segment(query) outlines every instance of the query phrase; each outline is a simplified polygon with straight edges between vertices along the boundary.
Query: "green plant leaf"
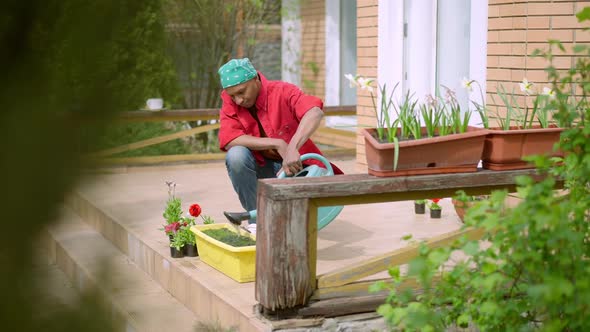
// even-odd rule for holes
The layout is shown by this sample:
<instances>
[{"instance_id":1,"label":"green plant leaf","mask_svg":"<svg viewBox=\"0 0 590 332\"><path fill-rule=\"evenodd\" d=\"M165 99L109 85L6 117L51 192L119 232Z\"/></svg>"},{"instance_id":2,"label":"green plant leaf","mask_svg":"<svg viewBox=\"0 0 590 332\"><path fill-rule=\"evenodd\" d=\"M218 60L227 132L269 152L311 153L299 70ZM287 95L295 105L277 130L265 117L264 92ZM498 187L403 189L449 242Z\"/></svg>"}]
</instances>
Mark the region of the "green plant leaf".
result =
<instances>
[{"instance_id":1,"label":"green plant leaf","mask_svg":"<svg viewBox=\"0 0 590 332\"><path fill-rule=\"evenodd\" d=\"M405 235L401 238L402 240L407 241L411 239L412 239L412 234L409 234Z\"/></svg>"},{"instance_id":2,"label":"green plant leaf","mask_svg":"<svg viewBox=\"0 0 590 332\"><path fill-rule=\"evenodd\" d=\"M399 142L396 136L393 138L394 148L394 153L393 166L393 170L396 171L397 169L398 162L399 158Z\"/></svg>"},{"instance_id":3,"label":"green plant leaf","mask_svg":"<svg viewBox=\"0 0 590 332\"><path fill-rule=\"evenodd\" d=\"M576 14L576 18L577 17L579 22L590 20L590 7L584 7L581 11Z\"/></svg>"},{"instance_id":4,"label":"green plant leaf","mask_svg":"<svg viewBox=\"0 0 590 332\"><path fill-rule=\"evenodd\" d=\"M479 243L476 241L469 241L464 245L462 249L465 254L472 256L476 254L479 250Z\"/></svg>"}]
</instances>

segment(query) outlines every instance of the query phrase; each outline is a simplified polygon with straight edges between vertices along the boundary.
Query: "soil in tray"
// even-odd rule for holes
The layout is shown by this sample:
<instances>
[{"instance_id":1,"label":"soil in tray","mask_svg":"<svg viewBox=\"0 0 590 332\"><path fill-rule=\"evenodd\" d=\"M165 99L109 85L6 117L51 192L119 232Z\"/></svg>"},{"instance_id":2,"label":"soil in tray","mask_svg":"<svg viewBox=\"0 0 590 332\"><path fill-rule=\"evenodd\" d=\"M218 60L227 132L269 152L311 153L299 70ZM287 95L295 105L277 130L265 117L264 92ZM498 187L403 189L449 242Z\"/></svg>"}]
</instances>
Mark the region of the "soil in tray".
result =
<instances>
[{"instance_id":1,"label":"soil in tray","mask_svg":"<svg viewBox=\"0 0 590 332\"><path fill-rule=\"evenodd\" d=\"M232 246L237 247L241 247L255 245L255 241L249 237L243 236L224 228L214 229L204 230L203 233L217 240Z\"/></svg>"}]
</instances>

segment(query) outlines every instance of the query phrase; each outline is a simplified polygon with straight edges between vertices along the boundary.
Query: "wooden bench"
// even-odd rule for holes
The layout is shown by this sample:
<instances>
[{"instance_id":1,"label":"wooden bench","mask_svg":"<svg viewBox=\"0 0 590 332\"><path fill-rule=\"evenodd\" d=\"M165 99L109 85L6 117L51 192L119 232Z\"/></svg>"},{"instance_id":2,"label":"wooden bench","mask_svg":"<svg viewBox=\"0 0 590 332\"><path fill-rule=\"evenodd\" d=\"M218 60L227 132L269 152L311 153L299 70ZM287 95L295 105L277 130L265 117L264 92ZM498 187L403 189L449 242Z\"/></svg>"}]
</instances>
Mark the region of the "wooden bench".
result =
<instances>
[{"instance_id":1,"label":"wooden bench","mask_svg":"<svg viewBox=\"0 0 590 332\"><path fill-rule=\"evenodd\" d=\"M471 195L487 194L497 189L515 190L515 178L522 175L536 176L536 170L496 171L479 170L473 173L468 173L382 178L363 174L344 175L329 177L260 180L258 187L258 217L255 296L265 312L276 315L294 313L301 314L321 315L327 312L306 309L311 297L315 300L330 299L334 300L349 296L357 296L357 306L363 307L363 301L368 301L369 305L375 306L375 299L365 297L368 286L373 283L359 280L386 270L391 266L405 264L418 255L418 244L412 245L320 276L316 276L317 234L317 208L323 206L364 204L421 199L425 197L451 197L460 189ZM480 230L470 228L451 232L428 240L427 244L431 247L443 246L464 235L477 240L482 235ZM352 313L345 310L339 314Z\"/></svg>"}]
</instances>

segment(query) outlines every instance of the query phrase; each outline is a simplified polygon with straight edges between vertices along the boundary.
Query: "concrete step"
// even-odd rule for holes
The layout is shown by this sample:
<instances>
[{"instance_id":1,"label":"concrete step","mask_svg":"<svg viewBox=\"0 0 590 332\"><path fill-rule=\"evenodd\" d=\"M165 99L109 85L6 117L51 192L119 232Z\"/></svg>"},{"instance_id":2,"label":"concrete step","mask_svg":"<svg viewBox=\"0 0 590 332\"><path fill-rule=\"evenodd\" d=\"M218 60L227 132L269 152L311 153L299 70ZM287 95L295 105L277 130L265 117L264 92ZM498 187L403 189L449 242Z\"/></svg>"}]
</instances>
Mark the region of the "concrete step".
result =
<instances>
[{"instance_id":1,"label":"concrete step","mask_svg":"<svg viewBox=\"0 0 590 332\"><path fill-rule=\"evenodd\" d=\"M272 330L272 326L255 311L254 283L239 284L201 261L198 257L188 257L176 259L170 257L169 241L162 231L157 229L162 228L161 213L142 216L135 214L139 210L136 205L131 212L129 207L123 204L116 209L107 204L101 205L100 195L92 196L92 185L71 194L66 203L80 218L110 241L125 255L164 289L187 308L200 317L205 324L226 329L234 329L241 332L268 331ZM158 221L154 222L154 216Z\"/></svg>"},{"instance_id":2,"label":"concrete step","mask_svg":"<svg viewBox=\"0 0 590 332\"><path fill-rule=\"evenodd\" d=\"M198 317L172 296L140 269L110 242L99 233L81 220L79 216L65 206L59 222L48 229L42 242L47 251L49 262L54 262L65 274L69 279L71 283L81 290L86 290L96 288L108 304L112 305L114 314L121 319L114 319L123 323L116 328L127 331L193 331L198 321Z\"/></svg>"},{"instance_id":3,"label":"concrete step","mask_svg":"<svg viewBox=\"0 0 590 332\"><path fill-rule=\"evenodd\" d=\"M38 246L35 249L35 261L32 267L32 273L34 284L39 286L36 301L43 309L36 314L50 316L73 308L80 300L80 294L75 288L62 270L57 265L54 259L50 259L48 252L45 248Z\"/></svg>"}]
</instances>

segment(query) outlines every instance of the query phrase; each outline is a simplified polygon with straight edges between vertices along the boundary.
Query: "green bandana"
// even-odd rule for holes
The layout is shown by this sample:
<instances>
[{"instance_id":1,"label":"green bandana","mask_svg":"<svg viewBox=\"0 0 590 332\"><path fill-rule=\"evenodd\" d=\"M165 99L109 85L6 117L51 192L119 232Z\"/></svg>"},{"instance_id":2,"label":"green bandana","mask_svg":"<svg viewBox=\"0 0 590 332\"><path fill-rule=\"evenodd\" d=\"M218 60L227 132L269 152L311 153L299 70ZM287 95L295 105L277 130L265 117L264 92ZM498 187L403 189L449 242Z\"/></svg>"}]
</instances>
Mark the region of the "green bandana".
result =
<instances>
[{"instance_id":1,"label":"green bandana","mask_svg":"<svg viewBox=\"0 0 590 332\"><path fill-rule=\"evenodd\" d=\"M219 68L218 73L220 76L220 81L223 88L224 89L244 83L256 77L257 73L255 69L248 58L241 59L233 59L228 62Z\"/></svg>"}]
</instances>

